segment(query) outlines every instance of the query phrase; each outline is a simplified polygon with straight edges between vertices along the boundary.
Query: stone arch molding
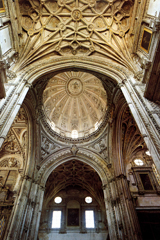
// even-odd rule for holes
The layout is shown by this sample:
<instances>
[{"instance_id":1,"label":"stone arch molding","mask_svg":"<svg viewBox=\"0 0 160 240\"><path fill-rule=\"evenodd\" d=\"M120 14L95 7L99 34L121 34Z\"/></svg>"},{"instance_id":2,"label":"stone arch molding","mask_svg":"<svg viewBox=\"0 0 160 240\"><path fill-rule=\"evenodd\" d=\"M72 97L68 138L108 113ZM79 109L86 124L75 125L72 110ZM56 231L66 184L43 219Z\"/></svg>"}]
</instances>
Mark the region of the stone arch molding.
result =
<instances>
[{"instance_id":1,"label":"stone arch molding","mask_svg":"<svg viewBox=\"0 0 160 240\"><path fill-rule=\"evenodd\" d=\"M107 166L106 162L97 154L82 148L79 148L77 153L76 154L72 153L70 148L67 148L60 150L57 152L52 154L45 159L42 163L38 172L36 180L37 181L39 182L41 186L45 187L45 184L49 176L54 169L65 162L75 159L83 162L87 164L93 168L98 174L104 186L105 185L106 185L109 179L112 179L113 177L111 172Z\"/></svg>"},{"instance_id":2,"label":"stone arch molding","mask_svg":"<svg viewBox=\"0 0 160 240\"><path fill-rule=\"evenodd\" d=\"M37 63L33 63L30 67L26 67L24 71L17 71L17 77L15 80L15 82L19 81L19 84L21 81L21 88L15 87L15 90L12 96L14 100L9 106L10 111L5 113L1 120L4 125L4 127L0 133L4 138L0 143L0 147L5 139L6 133L5 128L10 129L12 121L6 121L6 119L14 119L14 118L18 112L20 104L23 102L29 90L36 82L41 81L48 81L52 77L58 72L70 69L79 69L83 71L88 71L93 73L100 74L100 78L105 82L105 78L109 78L113 81L118 84L122 83L124 79L129 79L129 73L125 67L120 67L116 64L114 65L108 61L107 63L96 59L92 59L85 57L69 57L71 58L66 57L62 57L58 59L49 59L45 65L41 60L38 65ZM2 109L6 109L5 104ZM38 110L39 105L36 109Z\"/></svg>"},{"instance_id":3,"label":"stone arch molding","mask_svg":"<svg viewBox=\"0 0 160 240\"><path fill-rule=\"evenodd\" d=\"M121 83L124 79L128 79L130 74L134 75L124 67L117 64L114 64L109 61L108 62L97 60L99 59L93 59L81 57L77 58L77 57L63 57L56 59L52 59L48 60L45 64L43 61L39 61L39 63L33 63L31 66L27 67L25 73L20 71L16 75L20 74L22 79L23 79L26 84L26 86L31 85L35 82L42 78L44 80L45 80L47 75L51 74L50 78L54 76L57 72L62 71L67 71L67 69L78 69L84 71L89 71L93 73L98 73L110 78L115 82L117 83Z\"/></svg>"}]
</instances>

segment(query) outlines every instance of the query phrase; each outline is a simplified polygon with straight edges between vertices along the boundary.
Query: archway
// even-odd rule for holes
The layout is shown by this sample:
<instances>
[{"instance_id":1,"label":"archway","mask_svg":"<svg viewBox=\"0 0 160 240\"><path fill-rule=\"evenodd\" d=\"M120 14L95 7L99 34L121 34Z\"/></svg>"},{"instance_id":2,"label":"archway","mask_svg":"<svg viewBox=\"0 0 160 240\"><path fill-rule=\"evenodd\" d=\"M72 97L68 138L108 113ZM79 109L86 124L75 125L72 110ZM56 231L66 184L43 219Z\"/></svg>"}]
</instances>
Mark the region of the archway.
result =
<instances>
[{"instance_id":1,"label":"archway","mask_svg":"<svg viewBox=\"0 0 160 240\"><path fill-rule=\"evenodd\" d=\"M74 159L63 163L53 170L50 175L46 182L43 205L42 210L41 220L39 232L39 239L44 239L48 233L50 238L61 239L61 234L64 233L66 234L62 238L69 239L73 238L80 239L107 239L107 222L106 218L104 198L103 194L102 185L100 178L94 169L87 164L83 162L76 159L76 156ZM59 211L61 215L60 226L54 225L54 217L52 221L52 213L57 213ZM93 214L89 222L89 227L86 221L85 215L87 211ZM61 202L55 203L56 197L61 198ZM89 202L86 202L86 197L90 197ZM56 223L58 220L56 218ZM92 225L90 225L92 221Z\"/></svg>"},{"instance_id":2,"label":"archway","mask_svg":"<svg viewBox=\"0 0 160 240\"><path fill-rule=\"evenodd\" d=\"M64 163L75 158L90 165L100 176L104 187L105 201L109 232L111 239L116 239L120 236L131 235L131 239L133 238L135 230L134 224L131 224L128 220L123 221L124 218L132 221L128 214L131 207L134 213L133 203L129 204L128 210L119 199L125 199L123 188L119 192L119 186L124 186L128 190L127 180L119 167L119 175L114 176L114 170L112 163L112 151L109 149L111 144L109 139L112 135L109 134L110 130L112 131L112 123L114 119L114 106L118 100L118 95L124 95L132 111L136 112L135 117L141 119L140 115L136 115L138 111L137 109L133 107L134 102L130 103L131 99L128 95L129 90L128 86L131 82L129 80L123 81L127 76L123 71L119 72L115 67L104 64L96 64L86 60L82 64L77 58L74 62L73 59L66 62L62 60L61 62L56 62L54 67L55 72L53 74L53 63L49 63L45 66L38 66L37 69L33 68L23 76L21 80L25 78L29 80L22 81L22 90L19 95L22 102L25 97L25 94L28 92L26 99L32 106L37 110L34 113L35 125L38 126L36 132L37 136L36 143L33 153L32 151L33 161L29 162L27 174L24 177L24 188L21 193L22 195L23 203L27 205L25 210L22 203L21 207L22 211L25 215L23 222L21 223L19 218L19 224L22 228L22 230L18 230L18 224L14 233L14 238L18 237L36 239L38 232L41 211L42 209L43 195L44 188L48 177L55 168ZM54 133L51 132L47 125L43 124L42 117L42 109L39 92L41 93L41 88L40 83L45 84L56 74L60 71L64 70L67 66L68 70L72 68L76 71L80 69L87 72L91 72L100 78L101 80L107 88L107 84L114 83L111 87L110 110L107 120L104 125L104 128L94 134L89 135L86 139L85 137L80 140L67 139L62 136L60 137ZM14 113L19 110L19 101L17 101L17 92L15 95L15 101L12 106L16 106L16 111ZM138 226L136 230L137 234L135 238L139 239ZM37 72L39 68L39 74L40 78L37 78ZM9 122L8 126L3 126L8 129L11 121L7 121ZM30 84L33 84L29 92L28 91ZM26 194L25 184L27 184L27 197ZM34 162L34 169L30 167ZM18 206L17 208L16 216L18 216ZM137 123L141 126L141 120ZM8 113L12 116L12 111ZM128 204L128 199L124 204ZM130 233L132 227L132 236ZM21 195L17 200L21 199ZM10 231L14 232L14 228ZM45 75L43 76L45 70ZM40 87L38 88L38 83ZM115 97L113 101L113 96Z\"/></svg>"},{"instance_id":3,"label":"archway","mask_svg":"<svg viewBox=\"0 0 160 240\"><path fill-rule=\"evenodd\" d=\"M14 88L11 95L7 100L6 105L9 106L10 111L4 114L2 118L2 128L1 135L4 137L0 139L0 145L2 145L5 137L11 126L13 120L18 112L20 105L24 100L29 89L31 89L36 81L48 81L53 75L59 71L63 71L67 69L80 69L86 71L95 72L105 81L108 77L118 84L117 87L121 89L126 100L140 130L142 134L146 135L145 141L150 151L154 157L154 160L158 170L160 169L159 163L158 144L158 131L153 128L151 124L148 128L149 124L145 121L142 120L147 117L150 122L154 119L150 119L147 108L146 107L138 108L139 103L137 99L139 98L138 92L134 88L135 81L132 77L128 75L128 72L124 67L118 68L111 63L101 61L97 60L91 61L91 59L87 57L85 59L82 57L76 58L78 57L66 58L62 57L56 60L53 67L53 61L49 60L44 64L36 64L34 65L24 72L18 72L17 75L22 87L18 90L15 84ZM34 92L31 97L32 104L34 104ZM38 106L35 104L37 112L40 106ZM155 132L156 136L152 137L152 132ZM12 97L15 101L8 101ZM132 92L132 95L129 93ZM9 119L6 121L4 120Z\"/></svg>"}]
</instances>

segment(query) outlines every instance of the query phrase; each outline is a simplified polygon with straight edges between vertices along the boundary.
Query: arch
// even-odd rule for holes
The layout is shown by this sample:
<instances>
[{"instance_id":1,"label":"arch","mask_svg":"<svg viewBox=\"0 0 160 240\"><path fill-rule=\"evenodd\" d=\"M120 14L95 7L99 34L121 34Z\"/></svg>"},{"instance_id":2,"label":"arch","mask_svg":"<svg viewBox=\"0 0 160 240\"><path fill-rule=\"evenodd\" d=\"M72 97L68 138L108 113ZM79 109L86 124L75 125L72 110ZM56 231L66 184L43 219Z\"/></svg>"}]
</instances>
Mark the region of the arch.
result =
<instances>
[{"instance_id":1,"label":"arch","mask_svg":"<svg viewBox=\"0 0 160 240\"><path fill-rule=\"evenodd\" d=\"M115 138L112 143L113 144L113 148L117 150L113 152L114 158L114 164L115 174L117 175L122 174L126 175L127 164L126 160L128 163L136 157L140 152L144 153L147 149L145 142L137 124L127 103L125 100L124 96L122 96L122 94L117 97L117 100L115 96L114 104L115 103L116 104L116 108L115 110L117 118L116 119L113 128L113 130Z\"/></svg>"},{"instance_id":2,"label":"arch","mask_svg":"<svg viewBox=\"0 0 160 240\"><path fill-rule=\"evenodd\" d=\"M122 82L123 79L129 78L128 71L126 68L118 65L113 64L108 61L109 62L102 61L95 59L93 60L88 57L70 57L72 58L61 57L61 58L57 59L59 58L49 60L46 64L42 63L43 64L34 64L26 69L25 74L22 73L22 78L26 80L26 84L32 84L41 77L54 72L63 71L69 69L80 69L86 71L90 71L102 74L109 77L113 80L118 83ZM16 74L21 74L21 71L18 73Z\"/></svg>"},{"instance_id":3,"label":"arch","mask_svg":"<svg viewBox=\"0 0 160 240\"><path fill-rule=\"evenodd\" d=\"M142 135L147 133L148 136L145 139L148 148L154 157L155 163L158 169L160 169L159 158L159 154L158 149L159 151L158 138L158 131L156 131L153 139L152 132L155 128L151 127L149 130L148 124L148 120L144 121L145 117L147 116L149 117L148 113L145 109L139 110L137 103L137 94L134 90L132 85L132 78L133 74L124 67L120 67L118 64L113 66L112 62L106 62L103 60L101 61L96 59L92 59L88 57L82 57L78 58L74 56L70 58L63 57L54 59L49 59L46 64L40 61L38 66L35 62L31 67L26 67L25 73L20 71L16 73L22 84L22 88L20 93L18 95L15 91L15 101L12 105L12 110L6 117L4 113L4 118L13 119L13 115L15 116L18 111L19 107L19 101L23 102L28 91L31 86L37 81L41 78L42 81L47 81L46 76L48 73L52 78L53 72L57 73L59 71L67 70L68 68L85 70L86 71L92 71L92 73L102 74L103 81L106 77L110 77L114 81L121 87L124 98L125 96L126 101L130 108L130 109L134 116L134 118L142 134ZM7 131L10 127L12 123L11 121L5 121L2 130L1 135L4 137L2 138L0 144L2 144L6 135ZM130 95L130 91L134 91L132 95Z\"/></svg>"},{"instance_id":4,"label":"arch","mask_svg":"<svg viewBox=\"0 0 160 240\"><path fill-rule=\"evenodd\" d=\"M4 125L1 135L5 138L7 131L8 131L15 117L19 110L19 107L25 99L26 96L30 88L38 81L46 81L48 80L60 71L65 71L68 69L76 69L74 70L80 69L86 71L92 72L92 74L100 74L100 78L104 83L107 76L111 80L118 84L122 83L123 79L129 79L128 71L125 67L114 64L114 66L109 60L108 62L102 61L96 59L92 59L89 57L81 57L79 58L74 56L70 58L63 57L54 59L49 59L46 64L40 62L39 64L35 63L31 66L25 68L25 72L24 70L17 72L17 77L15 80L16 83L18 78L20 84L21 82L21 89L14 93L12 97L15 96L15 99L10 107L10 112L5 117L5 113L3 118L12 119L12 121L6 122L2 120ZM3 138L0 142L0 147L4 140ZM39 106L35 106L35 108L39 109ZM32 100L34 98L32 95Z\"/></svg>"},{"instance_id":5,"label":"arch","mask_svg":"<svg viewBox=\"0 0 160 240\"><path fill-rule=\"evenodd\" d=\"M75 159L83 162L87 164L95 170L99 176L104 186L105 185L106 185L108 181L108 180L112 178L112 175L110 171L107 166L106 162L97 154L94 153L94 154L90 151L86 149L81 148L79 149L77 154L76 155L72 154L71 150L70 148L67 148L60 150L57 152L52 154L46 158L43 162L40 167L40 169L37 175L36 181L40 182L40 185L45 186L45 184L52 171L60 165L68 161Z\"/></svg>"}]
</instances>

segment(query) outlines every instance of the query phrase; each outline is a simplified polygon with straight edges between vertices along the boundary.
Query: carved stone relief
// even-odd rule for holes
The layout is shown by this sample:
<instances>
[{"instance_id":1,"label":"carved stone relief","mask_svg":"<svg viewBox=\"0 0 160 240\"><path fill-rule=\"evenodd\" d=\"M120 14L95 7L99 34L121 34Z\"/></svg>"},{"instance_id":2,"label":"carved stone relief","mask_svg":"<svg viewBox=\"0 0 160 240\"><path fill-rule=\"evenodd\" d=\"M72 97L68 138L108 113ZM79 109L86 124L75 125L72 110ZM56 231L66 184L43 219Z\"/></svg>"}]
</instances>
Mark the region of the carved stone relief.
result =
<instances>
[{"instance_id":1,"label":"carved stone relief","mask_svg":"<svg viewBox=\"0 0 160 240\"><path fill-rule=\"evenodd\" d=\"M87 56L106 57L115 62L127 67L128 68L134 70L135 65L131 58L129 51L132 44L132 40L130 36L130 30L132 18L133 6L133 0L126 0L118 1L120 0L100 1L80 0L76 1L74 0L70 1L64 0L50 1L42 1L38 0L36 1L26 0L28 1L19 0L20 9L22 26L23 31L20 39L21 51L18 66L22 68L36 60L47 57L47 55L58 56L75 56L73 55Z\"/></svg>"},{"instance_id":2,"label":"carved stone relief","mask_svg":"<svg viewBox=\"0 0 160 240\"><path fill-rule=\"evenodd\" d=\"M11 129L8 134L6 139L2 146L1 154L5 153L3 152L10 154L21 154L21 147L19 143L19 142L14 134L13 130Z\"/></svg>"},{"instance_id":3,"label":"carved stone relief","mask_svg":"<svg viewBox=\"0 0 160 240\"><path fill-rule=\"evenodd\" d=\"M17 172L20 168L22 170L24 167L26 159L28 147L28 120L27 116L23 107L21 107L14 121L0 150L0 184L5 189L9 189L9 191L13 191L15 183L16 183L17 176Z\"/></svg>"},{"instance_id":4,"label":"carved stone relief","mask_svg":"<svg viewBox=\"0 0 160 240\"><path fill-rule=\"evenodd\" d=\"M19 161L15 158L6 158L6 159L1 161L0 163L0 167L5 167L10 168L15 167L16 168L20 168L20 164L21 165Z\"/></svg>"},{"instance_id":5,"label":"carved stone relief","mask_svg":"<svg viewBox=\"0 0 160 240\"><path fill-rule=\"evenodd\" d=\"M72 131L75 130L78 132L78 137L84 137L98 129L98 128L103 121L105 116L105 113L108 107L107 102L107 95L105 90L101 82L98 78L91 74L86 72L76 71L66 71L68 72L63 72L56 75L50 79L43 92L43 109L46 117L54 131L61 134L63 132L66 137L72 137Z\"/></svg>"},{"instance_id":6,"label":"carved stone relief","mask_svg":"<svg viewBox=\"0 0 160 240\"><path fill-rule=\"evenodd\" d=\"M108 162L108 133L105 133L104 136L101 137L101 138L94 142L94 144L92 143L93 144L89 144L88 148L100 154L103 159L107 162ZM107 132L107 129L106 130Z\"/></svg>"},{"instance_id":7,"label":"carved stone relief","mask_svg":"<svg viewBox=\"0 0 160 240\"><path fill-rule=\"evenodd\" d=\"M42 160L50 154L54 153L54 152L60 148L61 147L50 140L42 133L41 134L41 160Z\"/></svg>"}]
</instances>

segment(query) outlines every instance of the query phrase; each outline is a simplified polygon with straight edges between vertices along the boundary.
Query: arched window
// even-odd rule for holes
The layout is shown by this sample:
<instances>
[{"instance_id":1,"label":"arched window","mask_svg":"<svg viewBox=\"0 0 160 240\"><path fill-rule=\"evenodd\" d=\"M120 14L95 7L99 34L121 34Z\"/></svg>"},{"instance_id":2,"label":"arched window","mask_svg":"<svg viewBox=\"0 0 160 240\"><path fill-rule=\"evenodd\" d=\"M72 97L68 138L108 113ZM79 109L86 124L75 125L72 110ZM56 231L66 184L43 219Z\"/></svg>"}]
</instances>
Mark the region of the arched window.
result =
<instances>
[{"instance_id":1,"label":"arched window","mask_svg":"<svg viewBox=\"0 0 160 240\"><path fill-rule=\"evenodd\" d=\"M76 130L72 130L72 135L71 133L72 138L78 138L78 131Z\"/></svg>"}]
</instances>

